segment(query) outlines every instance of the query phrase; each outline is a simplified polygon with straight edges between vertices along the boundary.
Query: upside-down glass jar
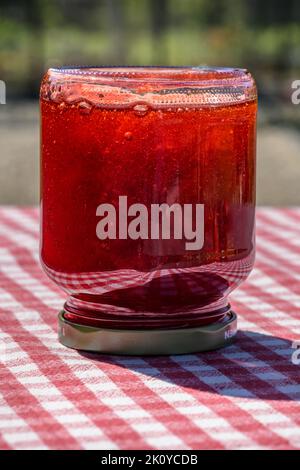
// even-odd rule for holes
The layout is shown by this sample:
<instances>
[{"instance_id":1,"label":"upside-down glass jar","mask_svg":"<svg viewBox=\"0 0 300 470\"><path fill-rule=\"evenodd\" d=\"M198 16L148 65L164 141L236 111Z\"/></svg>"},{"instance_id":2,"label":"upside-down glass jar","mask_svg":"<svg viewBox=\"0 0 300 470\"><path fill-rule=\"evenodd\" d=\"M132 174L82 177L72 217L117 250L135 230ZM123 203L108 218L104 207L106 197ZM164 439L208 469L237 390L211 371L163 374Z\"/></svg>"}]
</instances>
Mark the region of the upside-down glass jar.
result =
<instances>
[{"instance_id":1,"label":"upside-down glass jar","mask_svg":"<svg viewBox=\"0 0 300 470\"><path fill-rule=\"evenodd\" d=\"M187 353L218 348L232 342L237 329L235 313L231 309L227 296L249 275L254 262L255 164L257 95L255 84L250 74L244 69L192 67L114 67L50 69L44 77L41 88L41 258L44 269L50 278L69 295L59 316L59 338L64 345L78 349L119 354L166 354Z\"/></svg>"}]
</instances>

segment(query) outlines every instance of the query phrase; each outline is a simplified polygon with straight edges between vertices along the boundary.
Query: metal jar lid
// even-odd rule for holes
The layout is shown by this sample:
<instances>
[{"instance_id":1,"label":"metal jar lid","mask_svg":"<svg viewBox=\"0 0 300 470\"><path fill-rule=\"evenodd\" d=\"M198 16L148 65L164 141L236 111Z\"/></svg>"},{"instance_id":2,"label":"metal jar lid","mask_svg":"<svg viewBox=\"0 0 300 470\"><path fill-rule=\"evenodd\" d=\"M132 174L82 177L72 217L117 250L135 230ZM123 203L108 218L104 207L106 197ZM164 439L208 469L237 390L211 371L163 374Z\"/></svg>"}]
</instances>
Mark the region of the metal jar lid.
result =
<instances>
[{"instance_id":1,"label":"metal jar lid","mask_svg":"<svg viewBox=\"0 0 300 470\"><path fill-rule=\"evenodd\" d=\"M128 355L168 355L192 353L214 350L223 347L232 343L237 331L237 317L235 313L230 311L222 322L218 322L208 325L199 327L176 329L145 329L131 330L100 328L73 323L65 319L63 310L59 315L59 341L67 347L79 350L90 351L109 354Z\"/></svg>"}]
</instances>

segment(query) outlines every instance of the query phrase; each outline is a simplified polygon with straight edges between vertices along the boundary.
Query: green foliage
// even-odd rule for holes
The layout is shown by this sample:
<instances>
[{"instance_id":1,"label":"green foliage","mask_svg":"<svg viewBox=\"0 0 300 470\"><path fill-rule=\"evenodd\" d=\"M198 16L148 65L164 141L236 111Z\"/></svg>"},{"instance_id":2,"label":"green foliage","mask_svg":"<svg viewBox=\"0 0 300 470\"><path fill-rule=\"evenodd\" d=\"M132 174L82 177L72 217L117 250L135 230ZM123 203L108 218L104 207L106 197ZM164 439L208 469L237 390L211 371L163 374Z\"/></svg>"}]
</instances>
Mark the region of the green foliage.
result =
<instances>
[{"instance_id":1,"label":"green foliage","mask_svg":"<svg viewBox=\"0 0 300 470\"><path fill-rule=\"evenodd\" d=\"M251 6L252 16L250 14L251 1L219 0L161 0L156 5L164 6L165 15L153 8L154 0L128 0L124 1L112 0L68 0L38 0L24 1L18 0L18 8L7 1L0 12L0 78L14 85L14 90L26 90L30 81L39 82L41 71L50 66L73 64L134 64L197 65L201 64L248 67L258 76L265 73L298 71L300 67L300 24L291 16L291 21L280 22L280 11L271 10L278 20L271 24L265 24L265 19L260 21L260 10Z\"/></svg>"}]
</instances>

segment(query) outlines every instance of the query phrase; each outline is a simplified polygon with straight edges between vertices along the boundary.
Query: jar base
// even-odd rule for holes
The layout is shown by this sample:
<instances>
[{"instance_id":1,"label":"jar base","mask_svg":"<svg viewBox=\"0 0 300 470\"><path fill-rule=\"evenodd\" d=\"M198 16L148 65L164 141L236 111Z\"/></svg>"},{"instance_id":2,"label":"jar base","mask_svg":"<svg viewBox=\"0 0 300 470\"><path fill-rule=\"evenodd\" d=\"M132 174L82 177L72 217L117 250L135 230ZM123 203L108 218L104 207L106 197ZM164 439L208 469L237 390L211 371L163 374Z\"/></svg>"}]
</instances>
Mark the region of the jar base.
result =
<instances>
[{"instance_id":1,"label":"jar base","mask_svg":"<svg viewBox=\"0 0 300 470\"><path fill-rule=\"evenodd\" d=\"M61 344L74 349L105 354L130 355L169 355L194 353L215 350L226 346L232 344L237 332L237 317L235 313L230 310L223 320L204 326L189 328L165 329L133 329L129 330L101 328L74 323L67 320L64 315L64 311L61 311L58 317L59 325L59 340Z\"/></svg>"}]
</instances>

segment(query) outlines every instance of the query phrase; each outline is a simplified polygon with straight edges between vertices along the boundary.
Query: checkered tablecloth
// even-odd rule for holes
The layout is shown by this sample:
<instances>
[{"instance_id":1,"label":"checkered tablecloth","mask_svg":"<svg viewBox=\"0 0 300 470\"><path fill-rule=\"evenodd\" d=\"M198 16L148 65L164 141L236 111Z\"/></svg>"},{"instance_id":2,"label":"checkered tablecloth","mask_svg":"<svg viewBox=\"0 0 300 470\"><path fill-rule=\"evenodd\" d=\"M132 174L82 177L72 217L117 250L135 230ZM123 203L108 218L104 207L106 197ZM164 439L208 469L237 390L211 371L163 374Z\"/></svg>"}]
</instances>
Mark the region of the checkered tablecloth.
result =
<instances>
[{"instance_id":1,"label":"checkered tablecloth","mask_svg":"<svg viewBox=\"0 0 300 470\"><path fill-rule=\"evenodd\" d=\"M259 209L257 216L257 249L256 268L249 278L231 297L232 304L239 317L240 331L235 345L216 352L170 357L124 357L84 354L63 347L56 341L57 313L66 297L40 269L38 254L38 210L30 209L8 208L0 208L0 449L247 449L251 448L276 449L300 449L300 363L300 354L293 348L300 339L300 209Z\"/></svg>"}]
</instances>

